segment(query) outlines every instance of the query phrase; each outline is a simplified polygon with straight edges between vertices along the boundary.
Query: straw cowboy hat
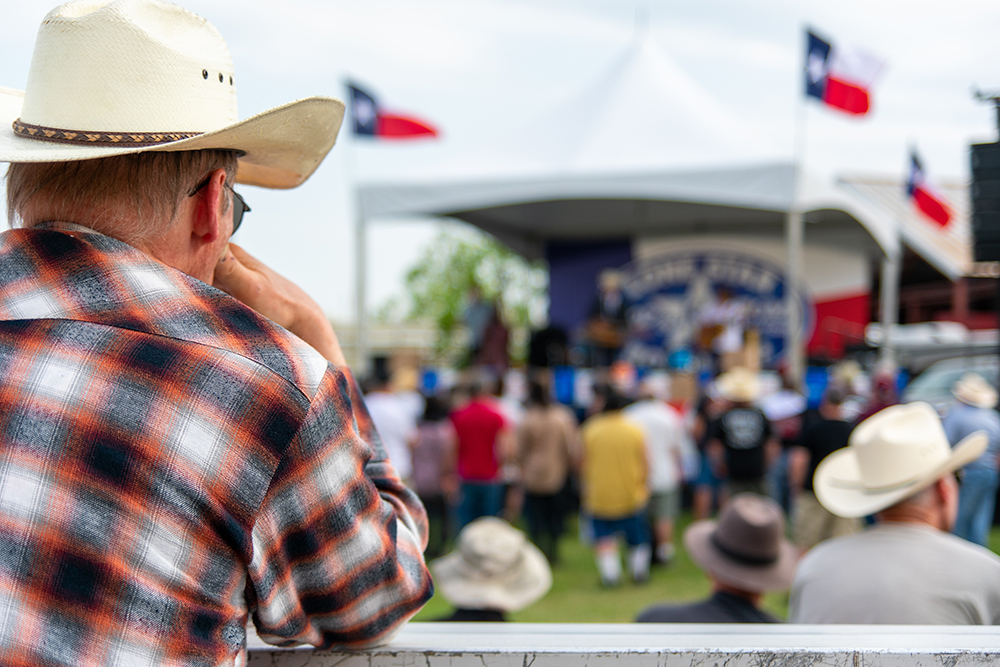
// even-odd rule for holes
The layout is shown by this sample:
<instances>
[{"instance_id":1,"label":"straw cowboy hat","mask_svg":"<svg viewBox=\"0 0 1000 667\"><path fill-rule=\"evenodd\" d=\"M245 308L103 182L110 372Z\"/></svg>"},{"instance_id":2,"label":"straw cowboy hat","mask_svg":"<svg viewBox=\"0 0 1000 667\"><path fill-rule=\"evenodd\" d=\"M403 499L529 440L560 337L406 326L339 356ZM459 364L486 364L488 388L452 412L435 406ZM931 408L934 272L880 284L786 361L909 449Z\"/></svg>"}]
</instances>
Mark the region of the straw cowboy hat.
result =
<instances>
[{"instance_id":1,"label":"straw cowboy hat","mask_svg":"<svg viewBox=\"0 0 1000 667\"><path fill-rule=\"evenodd\" d=\"M978 408L992 409L996 406L998 399L998 392L978 373L970 372L964 374L960 380L953 386L952 393L959 401Z\"/></svg>"},{"instance_id":2,"label":"straw cowboy hat","mask_svg":"<svg viewBox=\"0 0 1000 667\"><path fill-rule=\"evenodd\" d=\"M178 6L159 0L116 0L112 2L69 2L49 12L39 28L25 91L0 88L0 162L47 162L74 161L148 151L188 151L206 149L229 149L241 152L237 181L270 188L290 188L301 184L312 174L333 145L344 116L344 103L329 97L312 97L274 108L242 121L238 120L235 73L227 44L209 22Z\"/></svg>"},{"instance_id":3,"label":"straw cowboy hat","mask_svg":"<svg viewBox=\"0 0 1000 667\"><path fill-rule=\"evenodd\" d=\"M460 532L455 551L430 563L435 584L448 601L459 608L492 609L508 612L523 609L539 599L548 591L552 583L551 570L542 552L526 539L524 534L499 518L485 517L471 523Z\"/></svg>"},{"instance_id":4,"label":"straw cowboy hat","mask_svg":"<svg viewBox=\"0 0 1000 667\"><path fill-rule=\"evenodd\" d=\"M952 449L935 410L927 403L915 402L908 404L891 406L875 414L857 426L850 436L848 446L831 454L820 463L814 476L814 489L820 503L834 514L849 518L861 517L881 511L923 490L947 473L955 470L978 458L986 449L988 439L985 432L979 431L967 436Z\"/></svg>"},{"instance_id":5,"label":"straw cowboy hat","mask_svg":"<svg viewBox=\"0 0 1000 667\"><path fill-rule=\"evenodd\" d=\"M760 393L760 383L757 374L744 367L736 367L720 376L717 381L717 388L722 397L732 402L747 403L756 400Z\"/></svg>"},{"instance_id":6,"label":"straw cowboy hat","mask_svg":"<svg viewBox=\"0 0 1000 667\"><path fill-rule=\"evenodd\" d=\"M685 547L693 561L721 582L747 591L758 592L788 589L793 581L798 551L794 545L784 538L785 522L782 510L774 500L752 493L743 493L734 496L722 507L717 520L704 520L693 523L686 530L683 538Z\"/></svg>"}]
</instances>

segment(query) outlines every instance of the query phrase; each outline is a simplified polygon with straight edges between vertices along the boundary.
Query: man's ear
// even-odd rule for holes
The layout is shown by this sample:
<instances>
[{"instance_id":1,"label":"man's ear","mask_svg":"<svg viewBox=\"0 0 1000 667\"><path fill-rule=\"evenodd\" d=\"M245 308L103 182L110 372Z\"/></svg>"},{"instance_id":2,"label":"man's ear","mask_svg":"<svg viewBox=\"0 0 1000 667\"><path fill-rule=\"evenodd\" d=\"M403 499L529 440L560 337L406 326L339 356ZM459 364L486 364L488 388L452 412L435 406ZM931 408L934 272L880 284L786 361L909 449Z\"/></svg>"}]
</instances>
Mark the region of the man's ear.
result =
<instances>
[{"instance_id":1,"label":"man's ear","mask_svg":"<svg viewBox=\"0 0 1000 667\"><path fill-rule=\"evenodd\" d=\"M215 244L226 232L223 212L226 208L225 191L226 171L220 168L213 171L210 176L208 183L195 194L194 213L191 225L191 238L192 250L197 250L199 246Z\"/></svg>"}]
</instances>

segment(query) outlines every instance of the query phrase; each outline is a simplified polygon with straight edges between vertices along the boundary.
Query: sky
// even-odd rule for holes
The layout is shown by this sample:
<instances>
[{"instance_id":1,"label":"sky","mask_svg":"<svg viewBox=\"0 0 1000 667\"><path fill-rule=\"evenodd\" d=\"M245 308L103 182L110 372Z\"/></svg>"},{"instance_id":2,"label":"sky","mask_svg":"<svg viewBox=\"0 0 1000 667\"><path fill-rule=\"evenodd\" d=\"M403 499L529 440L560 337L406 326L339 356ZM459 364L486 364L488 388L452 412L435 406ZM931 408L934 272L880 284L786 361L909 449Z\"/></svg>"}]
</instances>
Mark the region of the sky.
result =
<instances>
[{"instance_id":1,"label":"sky","mask_svg":"<svg viewBox=\"0 0 1000 667\"><path fill-rule=\"evenodd\" d=\"M241 118L304 96L326 95L345 99L344 80L358 81L389 110L410 113L431 122L441 130L439 139L389 143L356 140L343 130L333 151L307 183L291 192L241 187L251 208L235 241L310 292L335 322L353 322L355 310L355 260L356 192L359 184L416 179L433 173L432 165L449 160L453 165L485 149L528 134L538 119L590 89L626 51L640 27L705 95L764 138L777 155L793 159L796 114L805 118L804 160L808 169L827 176L862 174L904 178L909 147L916 146L931 181L967 181L969 143L997 140L994 109L973 99L973 87L1000 94L1000 4L994 1L842 0L836 3L787 0L648 0L632 3L617 0L368 0L359 3L340 0L192 0L180 3L211 21L227 40L234 59ZM873 111L860 121L804 101L801 81L806 25L837 44L854 45L887 59L873 90ZM367 264L369 311L402 292L406 270L429 248L442 222L421 219L369 221ZM24 89L36 27L54 3L37 0L4 2L0 24L0 86Z\"/></svg>"}]
</instances>

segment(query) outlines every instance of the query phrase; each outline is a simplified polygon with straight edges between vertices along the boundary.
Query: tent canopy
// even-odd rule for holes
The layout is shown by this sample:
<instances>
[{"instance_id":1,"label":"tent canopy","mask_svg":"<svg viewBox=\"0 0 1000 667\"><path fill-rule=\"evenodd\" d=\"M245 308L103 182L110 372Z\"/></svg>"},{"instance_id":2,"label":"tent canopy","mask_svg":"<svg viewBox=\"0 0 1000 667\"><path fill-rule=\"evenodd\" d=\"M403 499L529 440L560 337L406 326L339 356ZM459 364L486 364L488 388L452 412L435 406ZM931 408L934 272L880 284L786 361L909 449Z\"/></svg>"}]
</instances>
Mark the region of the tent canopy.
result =
<instances>
[{"instance_id":1,"label":"tent canopy","mask_svg":"<svg viewBox=\"0 0 1000 667\"><path fill-rule=\"evenodd\" d=\"M647 34L638 35L620 59L586 89L524 128L489 147L447 162L427 165L409 181L367 184L360 188L361 216L368 220L386 216L430 215L458 218L485 230L529 258L543 257L546 242L554 240L594 240L648 235L729 234L782 235L795 192L796 168L760 135L705 92L665 55ZM807 243L823 243L897 257L900 247L898 224L913 212L886 207L856 188L805 173L799 180L797 205L805 213ZM931 241L914 249L934 258L941 250ZM938 267L949 263L930 259Z\"/></svg>"},{"instance_id":2,"label":"tent canopy","mask_svg":"<svg viewBox=\"0 0 1000 667\"><path fill-rule=\"evenodd\" d=\"M395 215L437 215L462 219L490 233L530 259L543 256L545 242L558 239L600 239L652 234L748 233L781 236L792 199L794 166L775 163L758 166L582 175L573 174L500 179L362 186L361 205L364 218ZM889 219L877 214L864 203L806 176L799 200L806 213L808 239L858 249L867 248L889 254L899 252Z\"/></svg>"}]
</instances>

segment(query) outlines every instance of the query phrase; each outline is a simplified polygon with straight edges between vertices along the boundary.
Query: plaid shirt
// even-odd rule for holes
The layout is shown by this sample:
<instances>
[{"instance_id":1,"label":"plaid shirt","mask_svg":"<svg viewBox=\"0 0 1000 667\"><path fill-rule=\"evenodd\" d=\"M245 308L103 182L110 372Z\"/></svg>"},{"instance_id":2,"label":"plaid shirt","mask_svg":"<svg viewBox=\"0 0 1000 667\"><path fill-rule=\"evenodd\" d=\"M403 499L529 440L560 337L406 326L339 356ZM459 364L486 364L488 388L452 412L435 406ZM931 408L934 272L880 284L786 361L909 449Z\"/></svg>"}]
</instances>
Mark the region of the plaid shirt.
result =
<instances>
[{"instance_id":1,"label":"plaid shirt","mask_svg":"<svg viewBox=\"0 0 1000 667\"><path fill-rule=\"evenodd\" d=\"M380 445L350 373L330 365L301 340L216 289L152 259L124 243L75 225L52 223L47 228L0 233L0 665L226 665L246 663L245 628L250 612L261 637L272 643L357 646L384 640L429 598L433 588L421 554L426 541L426 516L415 495L403 486Z\"/></svg>"}]
</instances>

